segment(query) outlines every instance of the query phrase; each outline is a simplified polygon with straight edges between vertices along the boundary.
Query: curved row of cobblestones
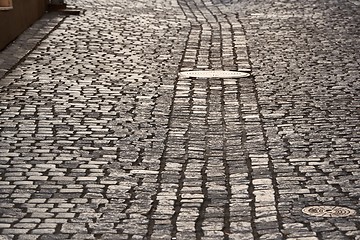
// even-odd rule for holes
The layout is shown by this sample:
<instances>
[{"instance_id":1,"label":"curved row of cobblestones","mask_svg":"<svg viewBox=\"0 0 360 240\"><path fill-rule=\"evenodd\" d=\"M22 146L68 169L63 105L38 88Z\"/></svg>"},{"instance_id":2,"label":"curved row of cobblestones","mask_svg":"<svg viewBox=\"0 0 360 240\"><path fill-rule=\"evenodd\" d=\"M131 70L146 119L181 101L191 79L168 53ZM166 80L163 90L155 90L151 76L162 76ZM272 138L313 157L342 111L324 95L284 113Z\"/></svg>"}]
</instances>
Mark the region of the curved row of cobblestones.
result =
<instances>
[{"instance_id":1,"label":"curved row of cobblestones","mask_svg":"<svg viewBox=\"0 0 360 240\"><path fill-rule=\"evenodd\" d=\"M359 79L359 26L358 6L352 1L279 1L271 0L251 1L227 0L75 0L75 4L86 10L84 14L68 17L0 80L0 239L40 240L49 239L262 239L314 240L331 239L359 239L359 219L357 215L344 218L309 217L300 211L303 207L311 205L339 205L357 209L359 204ZM180 78L178 72L192 70L238 70L251 68L253 77L239 79L203 78Z\"/></svg>"},{"instance_id":2,"label":"curved row of cobblestones","mask_svg":"<svg viewBox=\"0 0 360 240\"><path fill-rule=\"evenodd\" d=\"M176 53L184 48L181 39L186 38L186 31L179 31L188 25L183 19L182 12L172 7L173 1L149 1L139 2L79 1L86 10L84 15L68 18L16 68L6 76L5 80L12 83L2 88L1 105L1 159L2 163L1 174L2 193L1 218L1 236L13 239L140 239L147 235L148 215L157 187L156 176L160 165L167 129L173 85L176 78L179 60Z\"/></svg>"},{"instance_id":3,"label":"curved row of cobblestones","mask_svg":"<svg viewBox=\"0 0 360 240\"><path fill-rule=\"evenodd\" d=\"M267 146L273 168L278 194L278 209L281 217L282 231L286 239L359 239L359 216L344 218L326 218L310 217L302 214L301 209L306 206L319 205L343 206L359 210L358 164L359 152L359 64L358 37L360 33L357 27L360 21L358 13L359 7L347 1L304 1L293 2L268 0L259 2L243 2L238 4L240 16L245 28L250 51L250 58L255 77L262 120L266 132Z\"/></svg>"}]
</instances>

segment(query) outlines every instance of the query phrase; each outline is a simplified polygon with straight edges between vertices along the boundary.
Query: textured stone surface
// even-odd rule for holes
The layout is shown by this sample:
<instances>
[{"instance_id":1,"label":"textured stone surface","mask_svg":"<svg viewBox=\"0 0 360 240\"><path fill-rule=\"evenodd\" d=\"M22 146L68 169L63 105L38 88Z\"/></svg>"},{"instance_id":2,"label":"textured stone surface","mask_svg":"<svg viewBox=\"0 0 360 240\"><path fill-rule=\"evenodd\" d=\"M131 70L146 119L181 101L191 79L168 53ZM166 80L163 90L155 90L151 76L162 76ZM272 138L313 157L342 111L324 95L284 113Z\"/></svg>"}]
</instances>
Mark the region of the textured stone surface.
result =
<instances>
[{"instance_id":1,"label":"textured stone surface","mask_svg":"<svg viewBox=\"0 0 360 240\"><path fill-rule=\"evenodd\" d=\"M339 205L359 210L359 77L359 16L356 1L306 1L168 0L133 1L127 0L73 0L74 4L86 10L79 16L53 17L47 22L43 19L0 55L0 95L0 239L232 239L290 239L312 240L319 239L359 239L360 228L358 215L345 218L323 218L307 216L300 210L308 205ZM252 68L252 76L245 78L184 78L177 76L181 71L204 70L238 71ZM32 36L42 24L46 27L37 39ZM29 39L36 44L19 50ZM4 58L11 58L5 65Z\"/></svg>"}]
</instances>

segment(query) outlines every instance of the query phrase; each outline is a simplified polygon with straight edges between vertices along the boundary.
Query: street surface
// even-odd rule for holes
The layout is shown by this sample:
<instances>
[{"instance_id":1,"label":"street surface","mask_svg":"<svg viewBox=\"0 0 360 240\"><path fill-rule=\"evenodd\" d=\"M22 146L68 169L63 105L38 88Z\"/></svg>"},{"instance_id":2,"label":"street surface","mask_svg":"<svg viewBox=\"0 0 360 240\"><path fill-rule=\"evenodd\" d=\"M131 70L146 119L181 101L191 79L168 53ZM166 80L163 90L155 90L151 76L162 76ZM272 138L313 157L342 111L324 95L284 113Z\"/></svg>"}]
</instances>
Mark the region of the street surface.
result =
<instances>
[{"instance_id":1,"label":"street surface","mask_svg":"<svg viewBox=\"0 0 360 240\"><path fill-rule=\"evenodd\" d=\"M68 0L68 4L83 10L79 16L47 16L0 54L0 235L0 240L106 239L111 240L139 239L190 240L360 240L360 234L360 74L360 5L358 1L334 0ZM204 70L243 71L251 68L251 76L243 78L194 78L178 77L181 71ZM310 216L303 208L318 207L309 211L319 216Z\"/></svg>"}]
</instances>

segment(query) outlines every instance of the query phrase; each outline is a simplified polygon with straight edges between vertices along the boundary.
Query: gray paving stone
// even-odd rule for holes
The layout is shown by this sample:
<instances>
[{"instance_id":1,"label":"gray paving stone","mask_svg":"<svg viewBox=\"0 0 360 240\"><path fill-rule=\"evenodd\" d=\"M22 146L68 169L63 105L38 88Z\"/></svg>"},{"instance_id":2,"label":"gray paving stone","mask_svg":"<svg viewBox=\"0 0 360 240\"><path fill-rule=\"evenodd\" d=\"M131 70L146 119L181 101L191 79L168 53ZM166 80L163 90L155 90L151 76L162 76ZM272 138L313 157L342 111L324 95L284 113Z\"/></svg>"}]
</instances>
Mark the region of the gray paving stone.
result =
<instances>
[{"instance_id":1,"label":"gray paving stone","mask_svg":"<svg viewBox=\"0 0 360 240\"><path fill-rule=\"evenodd\" d=\"M75 0L71 3L87 10L78 16L46 18L39 21L42 26L34 39L25 34L0 56L0 87L0 239L259 239L357 239L359 223L356 216L343 219L314 218L303 214L301 208L310 205L343 205L357 210L359 191L358 84L359 69L358 32L359 19L356 5L347 1L311 1L165 0L135 1ZM178 78L179 71L202 70L237 70L252 69L251 77L238 79ZM33 49L19 62L25 51L17 46ZM64 20L58 25L54 22Z\"/></svg>"}]
</instances>

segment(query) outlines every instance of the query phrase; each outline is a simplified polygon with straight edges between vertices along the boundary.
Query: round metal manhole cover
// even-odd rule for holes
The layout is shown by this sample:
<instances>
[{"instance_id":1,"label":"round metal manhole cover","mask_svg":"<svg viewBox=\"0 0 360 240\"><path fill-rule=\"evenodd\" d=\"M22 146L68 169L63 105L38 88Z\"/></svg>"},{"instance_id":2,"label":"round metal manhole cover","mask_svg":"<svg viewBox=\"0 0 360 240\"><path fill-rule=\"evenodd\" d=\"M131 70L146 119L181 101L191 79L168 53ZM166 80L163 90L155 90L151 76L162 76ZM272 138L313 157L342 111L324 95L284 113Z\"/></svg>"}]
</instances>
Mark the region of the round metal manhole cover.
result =
<instances>
[{"instance_id":1,"label":"round metal manhole cover","mask_svg":"<svg viewBox=\"0 0 360 240\"><path fill-rule=\"evenodd\" d=\"M182 77L191 78L189 77L200 78L238 78L249 77L250 75L251 74L246 71L251 71L246 69L247 70L241 71L222 71L218 70L212 71L187 71L181 72L178 74Z\"/></svg>"},{"instance_id":2,"label":"round metal manhole cover","mask_svg":"<svg viewBox=\"0 0 360 240\"><path fill-rule=\"evenodd\" d=\"M352 209L344 207L336 206L310 206L302 209L302 212L306 214L311 216L322 217L335 217L333 218L340 217L344 217L351 216L356 214L356 211Z\"/></svg>"}]
</instances>

